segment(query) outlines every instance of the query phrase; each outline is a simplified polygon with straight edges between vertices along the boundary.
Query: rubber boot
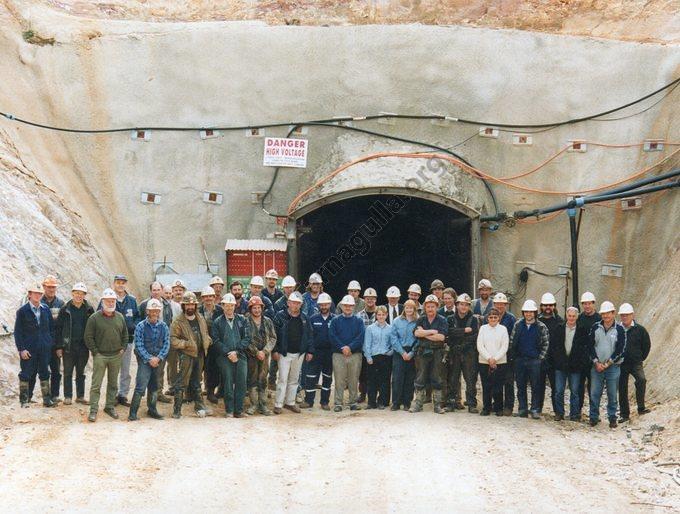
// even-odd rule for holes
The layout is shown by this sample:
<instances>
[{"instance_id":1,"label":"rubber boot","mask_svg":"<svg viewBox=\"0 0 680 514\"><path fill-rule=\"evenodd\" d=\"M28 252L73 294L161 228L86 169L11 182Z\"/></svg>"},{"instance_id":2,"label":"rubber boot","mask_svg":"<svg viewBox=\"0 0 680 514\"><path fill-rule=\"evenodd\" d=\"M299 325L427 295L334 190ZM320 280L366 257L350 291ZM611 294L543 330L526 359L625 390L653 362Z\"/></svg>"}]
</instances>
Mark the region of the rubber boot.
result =
<instances>
[{"instance_id":1,"label":"rubber boot","mask_svg":"<svg viewBox=\"0 0 680 514\"><path fill-rule=\"evenodd\" d=\"M30 408L28 394L29 389L29 385L28 381L20 381L20 403L22 408Z\"/></svg>"},{"instance_id":2,"label":"rubber boot","mask_svg":"<svg viewBox=\"0 0 680 514\"><path fill-rule=\"evenodd\" d=\"M433 390L433 407L434 413L443 414L447 412L446 408L442 405L442 390Z\"/></svg>"},{"instance_id":3,"label":"rubber boot","mask_svg":"<svg viewBox=\"0 0 680 514\"><path fill-rule=\"evenodd\" d=\"M249 396L250 405L246 412L249 415L253 415L256 413L258 405L258 395L256 387L251 387L248 392Z\"/></svg>"},{"instance_id":4,"label":"rubber boot","mask_svg":"<svg viewBox=\"0 0 680 514\"><path fill-rule=\"evenodd\" d=\"M148 408L147 412L148 416L154 419L161 420L163 419L163 416L158 412L157 408L157 404L159 397L158 391L156 391L147 394L147 406Z\"/></svg>"},{"instance_id":5,"label":"rubber boot","mask_svg":"<svg viewBox=\"0 0 680 514\"><path fill-rule=\"evenodd\" d=\"M56 403L52 399L50 393L50 385L49 380L40 380L41 391L43 400L43 407L56 407Z\"/></svg>"},{"instance_id":6,"label":"rubber boot","mask_svg":"<svg viewBox=\"0 0 680 514\"><path fill-rule=\"evenodd\" d=\"M129 410L128 421L135 421L139 419L137 416L138 411L142 397L142 393L134 392L133 396Z\"/></svg>"},{"instance_id":7,"label":"rubber boot","mask_svg":"<svg viewBox=\"0 0 680 514\"><path fill-rule=\"evenodd\" d=\"M181 412L183 401L183 392L176 391L174 395L173 413L172 417L176 419L181 419Z\"/></svg>"},{"instance_id":8,"label":"rubber boot","mask_svg":"<svg viewBox=\"0 0 680 514\"><path fill-rule=\"evenodd\" d=\"M260 414L267 416L271 416L272 412L268 409L267 404L267 396L265 391L260 391L262 392L258 392L258 410Z\"/></svg>"},{"instance_id":9,"label":"rubber boot","mask_svg":"<svg viewBox=\"0 0 680 514\"><path fill-rule=\"evenodd\" d=\"M417 390L415 393L415 397L413 401L410 409L409 409L411 413L421 412L423 409L423 404L425 397L425 390Z\"/></svg>"}]
</instances>

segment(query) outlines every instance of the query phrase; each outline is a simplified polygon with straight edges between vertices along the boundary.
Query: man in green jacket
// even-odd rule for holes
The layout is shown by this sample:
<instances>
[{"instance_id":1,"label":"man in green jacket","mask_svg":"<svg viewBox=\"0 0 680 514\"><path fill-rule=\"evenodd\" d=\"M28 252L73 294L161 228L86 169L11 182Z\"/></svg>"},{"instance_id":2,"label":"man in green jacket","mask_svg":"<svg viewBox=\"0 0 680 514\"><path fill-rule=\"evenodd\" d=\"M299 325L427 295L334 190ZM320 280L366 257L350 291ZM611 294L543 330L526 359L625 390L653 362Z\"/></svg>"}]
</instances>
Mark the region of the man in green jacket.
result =
<instances>
[{"instance_id":1,"label":"man in green jacket","mask_svg":"<svg viewBox=\"0 0 680 514\"><path fill-rule=\"evenodd\" d=\"M88 418L89 422L96 422L101 387L105 372L107 376L107 386L106 401L104 412L113 418L119 419L114 407L118 387L117 383L121 365L122 356L127 346L128 340L128 332L126 323L122 314L116 311L116 293L109 288L102 293L102 309L89 317L85 328L84 337L85 344L93 356L93 375L90 393L90 412Z\"/></svg>"}]
</instances>

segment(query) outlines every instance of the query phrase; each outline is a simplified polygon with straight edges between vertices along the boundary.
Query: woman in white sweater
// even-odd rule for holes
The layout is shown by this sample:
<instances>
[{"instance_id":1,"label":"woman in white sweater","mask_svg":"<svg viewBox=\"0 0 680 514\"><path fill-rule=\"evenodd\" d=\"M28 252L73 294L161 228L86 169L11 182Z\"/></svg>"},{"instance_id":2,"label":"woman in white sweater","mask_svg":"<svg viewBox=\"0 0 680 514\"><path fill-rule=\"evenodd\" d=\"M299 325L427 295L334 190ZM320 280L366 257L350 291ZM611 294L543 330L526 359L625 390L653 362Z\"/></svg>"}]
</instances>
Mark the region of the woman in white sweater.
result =
<instances>
[{"instance_id":1,"label":"woman in white sweater","mask_svg":"<svg viewBox=\"0 0 680 514\"><path fill-rule=\"evenodd\" d=\"M483 416L488 416L492 409L498 417L503 415L503 388L506 371L509 340L508 331L504 326L499 324L500 320L500 313L496 308L492 308L487 316L488 324L483 325L479 331L477 341L479 372L482 381L483 399L483 408L480 413Z\"/></svg>"}]
</instances>

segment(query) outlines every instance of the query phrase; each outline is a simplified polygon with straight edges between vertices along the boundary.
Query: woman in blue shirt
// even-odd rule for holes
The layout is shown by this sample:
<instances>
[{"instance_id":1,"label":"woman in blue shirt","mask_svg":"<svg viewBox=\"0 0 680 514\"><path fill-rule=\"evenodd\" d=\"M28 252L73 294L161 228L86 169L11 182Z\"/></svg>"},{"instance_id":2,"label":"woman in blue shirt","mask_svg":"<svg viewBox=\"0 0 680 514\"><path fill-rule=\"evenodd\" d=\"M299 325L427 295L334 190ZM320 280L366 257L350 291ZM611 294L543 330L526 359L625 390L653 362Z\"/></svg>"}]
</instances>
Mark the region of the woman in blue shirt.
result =
<instances>
[{"instance_id":1,"label":"woman in blue shirt","mask_svg":"<svg viewBox=\"0 0 680 514\"><path fill-rule=\"evenodd\" d=\"M392 359L392 411L398 411L403 404L404 410L409 410L414 392L415 368L415 352L417 345L417 340L414 335L417 317L417 303L412 300L405 301L403 312L392 324L392 330L390 336L390 346L393 352Z\"/></svg>"},{"instance_id":2,"label":"woman in blue shirt","mask_svg":"<svg viewBox=\"0 0 680 514\"><path fill-rule=\"evenodd\" d=\"M376 321L370 325L366 329L363 349L367 364L367 383L368 409L385 409L389 404L389 387L392 362L392 352L390 338L392 327L386 321L388 313L386 306L378 306L376 310Z\"/></svg>"}]
</instances>

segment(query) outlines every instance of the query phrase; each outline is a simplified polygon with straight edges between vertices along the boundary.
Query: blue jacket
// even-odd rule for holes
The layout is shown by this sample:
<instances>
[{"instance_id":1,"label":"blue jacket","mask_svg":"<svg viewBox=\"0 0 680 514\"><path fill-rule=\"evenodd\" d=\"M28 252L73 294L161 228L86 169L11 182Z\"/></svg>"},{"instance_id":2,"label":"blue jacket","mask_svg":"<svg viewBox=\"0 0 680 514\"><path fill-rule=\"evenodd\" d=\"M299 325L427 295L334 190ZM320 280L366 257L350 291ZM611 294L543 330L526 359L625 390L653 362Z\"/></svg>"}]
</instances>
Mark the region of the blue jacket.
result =
<instances>
[{"instance_id":1,"label":"blue jacket","mask_svg":"<svg viewBox=\"0 0 680 514\"><path fill-rule=\"evenodd\" d=\"M122 301L116 300L116 311L122 314L125 320L129 335L133 336L137 325L140 320L140 315L135 297L126 293L126 295ZM97 310L102 310L102 302L100 301Z\"/></svg>"},{"instance_id":2,"label":"blue jacket","mask_svg":"<svg viewBox=\"0 0 680 514\"><path fill-rule=\"evenodd\" d=\"M308 318L319 312L317 304L318 298L318 294L316 299L312 297L311 292L308 291L303 294L303 302L302 311L306 314ZM330 312L336 312L336 306L334 302L331 302Z\"/></svg>"},{"instance_id":3,"label":"blue jacket","mask_svg":"<svg viewBox=\"0 0 680 514\"><path fill-rule=\"evenodd\" d=\"M393 329L390 335L390 344L393 351L401 356L406 350L413 357L419 341L415 338L414 333L416 326L416 319L409 321L400 315L392 324Z\"/></svg>"},{"instance_id":4,"label":"blue jacket","mask_svg":"<svg viewBox=\"0 0 680 514\"><path fill-rule=\"evenodd\" d=\"M393 328L390 324L384 323L382 326L376 321L366 328L364 342L363 351L367 361L372 362L373 356L380 355L387 355L391 356L393 352L390 342L391 335Z\"/></svg>"},{"instance_id":5,"label":"blue jacket","mask_svg":"<svg viewBox=\"0 0 680 514\"><path fill-rule=\"evenodd\" d=\"M250 338L247 319L239 314L234 314L233 329L230 328L226 319L225 315L221 315L213 321L211 328L211 337L214 344L218 344L221 351L221 355L225 356L233 351L237 352L240 355L245 356L247 348L250 342Z\"/></svg>"},{"instance_id":6,"label":"blue jacket","mask_svg":"<svg viewBox=\"0 0 680 514\"><path fill-rule=\"evenodd\" d=\"M54 308L56 309L60 309L66 304L63 300L56 296L49 302L44 295L41 299L41 303L47 306L50 310ZM56 322L52 326L52 339L56 344L57 336L56 332L57 326ZM55 316L52 321L57 321Z\"/></svg>"},{"instance_id":7,"label":"blue jacket","mask_svg":"<svg viewBox=\"0 0 680 514\"><path fill-rule=\"evenodd\" d=\"M332 351L332 344L329 332L329 326L332 319L337 316L331 312L325 320L319 312L310 318L310 323L312 330L312 344L307 353L313 353L320 351Z\"/></svg>"},{"instance_id":8,"label":"blue jacket","mask_svg":"<svg viewBox=\"0 0 680 514\"><path fill-rule=\"evenodd\" d=\"M16 311L16 318L14 330L14 337L17 350L20 352L27 350L33 355L39 348L50 347L54 344L52 333L53 333L53 322L50 310L47 306L41 303L39 306L40 311L40 324L36 319L29 301Z\"/></svg>"},{"instance_id":9,"label":"blue jacket","mask_svg":"<svg viewBox=\"0 0 680 514\"><path fill-rule=\"evenodd\" d=\"M166 360L170 347L169 328L165 322L160 320L155 324L151 324L147 318L137 324L134 335L134 340L135 350L142 359L144 363L148 363L152 357L157 357L162 360Z\"/></svg>"},{"instance_id":10,"label":"blue jacket","mask_svg":"<svg viewBox=\"0 0 680 514\"><path fill-rule=\"evenodd\" d=\"M358 353L362 351L365 334L365 329L364 322L358 317L354 315L346 316L343 314L335 317L330 324L329 329L329 333L334 353L341 353L344 346L349 346L352 353Z\"/></svg>"},{"instance_id":11,"label":"blue jacket","mask_svg":"<svg viewBox=\"0 0 680 514\"><path fill-rule=\"evenodd\" d=\"M274 352L279 353L283 356L286 356L288 352L288 322L292 317L287 309L278 312L273 320L276 331L277 340ZM308 316L302 310L299 315L302 321L302 339L299 353L303 354L308 352L312 345L312 331Z\"/></svg>"},{"instance_id":12,"label":"blue jacket","mask_svg":"<svg viewBox=\"0 0 680 514\"><path fill-rule=\"evenodd\" d=\"M620 323L614 322L613 326L608 330L604 329L603 321L598 321L592 326L589 337L590 343L590 358L592 363L599 362L604 363L610 360L617 364L621 364L625 350L627 337L625 329Z\"/></svg>"},{"instance_id":13,"label":"blue jacket","mask_svg":"<svg viewBox=\"0 0 680 514\"><path fill-rule=\"evenodd\" d=\"M545 360L549 346L549 332L547 326L541 322L537 320L533 323L532 329L529 329L523 316L516 322L510 335L509 349L508 353L513 358L518 357Z\"/></svg>"}]
</instances>

